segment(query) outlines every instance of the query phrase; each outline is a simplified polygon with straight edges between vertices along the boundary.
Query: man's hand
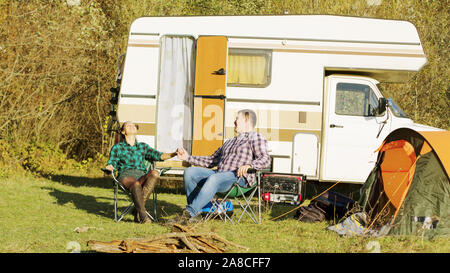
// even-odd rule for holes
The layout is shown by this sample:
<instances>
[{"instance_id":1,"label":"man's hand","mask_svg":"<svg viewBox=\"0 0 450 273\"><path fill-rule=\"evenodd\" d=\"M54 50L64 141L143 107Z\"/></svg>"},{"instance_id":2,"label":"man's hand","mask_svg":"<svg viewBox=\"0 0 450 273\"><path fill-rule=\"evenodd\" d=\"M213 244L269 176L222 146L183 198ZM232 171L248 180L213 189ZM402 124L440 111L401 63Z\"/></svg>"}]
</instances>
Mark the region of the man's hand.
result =
<instances>
[{"instance_id":1,"label":"man's hand","mask_svg":"<svg viewBox=\"0 0 450 273\"><path fill-rule=\"evenodd\" d=\"M177 149L177 155L178 159L185 161L188 159L189 155L187 151L182 147Z\"/></svg>"},{"instance_id":2,"label":"man's hand","mask_svg":"<svg viewBox=\"0 0 450 273\"><path fill-rule=\"evenodd\" d=\"M251 166L249 165L244 165L240 167L237 172L237 176L240 177L247 175L247 172L250 167L251 169Z\"/></svg>"}]
</instances>

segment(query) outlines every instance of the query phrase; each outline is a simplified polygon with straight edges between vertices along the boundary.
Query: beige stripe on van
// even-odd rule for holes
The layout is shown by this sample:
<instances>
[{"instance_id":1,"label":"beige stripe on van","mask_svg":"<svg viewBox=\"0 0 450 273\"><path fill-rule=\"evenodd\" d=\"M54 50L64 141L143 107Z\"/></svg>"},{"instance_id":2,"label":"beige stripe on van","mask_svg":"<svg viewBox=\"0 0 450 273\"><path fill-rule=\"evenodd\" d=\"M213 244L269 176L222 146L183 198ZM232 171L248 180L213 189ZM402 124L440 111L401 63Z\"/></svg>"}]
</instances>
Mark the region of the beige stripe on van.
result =
<instances>
[{"instance_id":1,"label":"beige stripe on van","mask_svg":"<svg viewBox=\"0 0 450 273\"><path fill-rule=\"evenodd\" d=\"M292 142L294 138L297 133L313 133L317 135L320 140L321 134L321 130L312 130L290 129L282 129L260 128L256 128L255 131L262 134L268 141L277 141ZM227 139L231 138L235 136L234 127L226 127L225 130L225 139Z\"/></svg>"},{"instance_id":2,"label":"beige stripe on van","mask_svg":"<svg viewBox=\"0 0 450 273\"><path fill-rule=\"evenodd\" d=\"M128 46L131 47L159 47L159 40L152 40L138 39L134 39L130 38L128 42Z\"/></svg>"},{"instance_id":3,"label":"beige stripe on van","mask_svg":"<svg viewBox=\"0 0 450 273\"><path fill-rule=\"evenodd\" d=\"M134 123L137 124L139 126L138 133L140 135L147 135L154 136L155 134L155 123Z\"/></svg>"},{"instance_id":4,"label":"beige stripe on van","mask_svg":"<svg viewBox=\"0 0 450 273\"><path fill-rule=\"evenodd\" d=\"M151 47L155 48L159 47L159 45L151 44L141 44L129 43L128 46L131 47L148 47L153 48Z\"/></svg>"},{"instance_id":5,"label":"beige stripe on van","mask_svg":"<svg viewBox=\"0 0 450 273\"><path fill-rule=\"evenodd\" d=\"M258 110L257 109L256 113L258 121L256 127L269 128L299 129L309 129L320 130L322 123L322 112L291 111ZM226 117L227 122L226 126L234 126L233 124L237 111L233 112L229 111Z\"/></svg>"},{"instance_id":6,"label":"beige stripe on van","mask_svg":"<svg viewBox=\"0 0 450 273\"><path fill-rule=\"evenodd\" d=\"M308 53L331 54L361 55L385 56L406 57L425 57L424 52L418 49L398 49L380 48L360 47L356 47L316 46L312 46L304 45L300 46L296 45L265 44L245 43L233 42L229 42L229 47L249 48L268 49L272 49L276 52L291 52Z\"/></svg>"},{"instance_id":7,"label":"beige stripe on van","mask_svg":"<svg viewBox=\"0 0 450 273\"><path fill-rule=\"evenodd\" d=\"M155 129L156 127L155 123L148 123L136 122L132 122L138 126L138 129L137 134L140 135L154 136L156 131ZM124 122L129 121L133 121L131 120L125 120L121 122L119 122L121 127Z\"/></svg>"},{"instance_id":8,"label":"beige stripe on van","mask_svg":"<svg viewBox=\"0 0 450 273\"><path fill-rule=\"evenodd\" d=\"M120 106L118 109L118 115L120 120L123 121L135 121L147 123L155 123L156 121L156 106L154 105L147 105L125 104L120 104Z\"/></svg>"},{"instance_id":9,"label":"beige stripe on van","mask_svg":"<svg viewBox=\"0 0 450 273\"><path fill-rule=\"evenodd\" d=\"M277 123L279 124L274 124L272 122L270 127L292 129L313 129L320 130L322 122L322 112L315 112L293 111L279 111L278 113L279 117ZM259 111L259 127L269 127L262 124L263 121L261 113L264 111ZM271 115L268 112L267 115Z\"/></svg>"},{"instance_id":10,"label":"beige stripe on van","mask_svg":"<svg viewBox=\"0 0 450 273\"><path fill-rule=\"evenodd\" d=\"M265 136L268 141L285 141L289 142L293 141L295 134L307 132L317 134L320 138L322 123L322 112L290 111L286 111L261 110L257 111L258 123L256 130ZM225 138L230 138L234 137L234 125L227 124L225 130ZM234 117L230 120L232 114L228 113L227 119L228 121L233 120L234 122Z\"/></svg>"},{"instance_id":11,"label":"beige stripe on van","mask_svg":"<svg viewBox=\"0 0 450 273\"><path fill-rule=\"evenodd\" d=\"M262 134L269 141L279 141L292 142L296 133L313 133L317 135L320 140L321 130L303 129L305 130L299 129L281 129L261 128L257 128L256 131ZM147 135L154 136L156 127L154 123L135 123L139 126L138 135ZM225 137L226 139L234 137L235 133L234 132L234 127L225 127Z\"/></svg>"},{"instance_id":12,"label":"beige stripe on van","mask_svg":"<svg viewBox=\"0 0 450 273\"><path fill-rule=\"evenodd\" d=\"M297 133L313 133L317 135L320 140L321 135L321 131L319 130L283 129L259 128L255 130L260 133L269 141L279 141L292 142L294 138ZM155 124L135 123L139 126L138 135L146 135L155 136ZM234 137L235 133L234 132L234 127L225 127L225 133L226 139Z\"/></svg>"}]
</instances>

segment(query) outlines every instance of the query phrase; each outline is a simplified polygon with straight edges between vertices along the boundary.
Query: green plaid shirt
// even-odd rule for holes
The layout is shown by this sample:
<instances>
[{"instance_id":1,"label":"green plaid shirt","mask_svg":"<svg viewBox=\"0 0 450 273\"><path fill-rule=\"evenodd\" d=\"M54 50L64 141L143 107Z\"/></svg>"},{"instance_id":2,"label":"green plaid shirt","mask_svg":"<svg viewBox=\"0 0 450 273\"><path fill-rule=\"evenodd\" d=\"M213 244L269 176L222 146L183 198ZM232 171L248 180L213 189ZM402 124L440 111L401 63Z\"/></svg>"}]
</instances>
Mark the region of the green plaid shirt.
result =
<instances>
[{"instance_id":1,"label":"green plaid shirt","mask_svg":"<svg viewBox=\"0 0 450 273\"><path fill-rule=\"evenodd\" d=\"M130 169L137 169L146 172L147 168L145 162L145 160L152 162L155 161L161 161L161 157L162 153L152 148L148 144L141 142L136 142L134 146L129 145L126 141L122 141L112 147L107 165L112 165L120 173L125 170Z\"/></svg>"}]
</instances>

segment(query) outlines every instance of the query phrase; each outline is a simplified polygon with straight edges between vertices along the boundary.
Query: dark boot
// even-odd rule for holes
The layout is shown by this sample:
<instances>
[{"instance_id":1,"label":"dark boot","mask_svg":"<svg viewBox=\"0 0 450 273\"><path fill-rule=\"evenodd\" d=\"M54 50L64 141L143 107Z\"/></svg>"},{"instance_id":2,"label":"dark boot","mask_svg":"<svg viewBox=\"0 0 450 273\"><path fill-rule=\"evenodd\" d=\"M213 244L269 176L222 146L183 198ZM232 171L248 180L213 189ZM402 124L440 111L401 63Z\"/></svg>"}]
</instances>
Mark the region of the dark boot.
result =
<instances>
[{"instance_id":1,"label":"dark boot","mask_svg":"<svg viewBox=\"0 0 450 273\"><path fill-rule=\"evenodd\" d=\"M145 205L150 195L153 191L159 179L159 177L152 176L148 178L144 185L142 190L143 192L143 199L144 205Z\"/></svg>"},{"instance_id":2,"label":"dark boot","mask_svg":"<svg viewBox=\"0 0 450 273\"><path fill-rule=\"evenodd\" d=\"M144 204L143 199L142 187L141 187L139 183L134 183L130 188L130 190L134 204L136 210L135 221L141 223L145 223L150 221L150 219L146 213Z\"/></svg>"},{"instance_id":3,"label":"dark boot","mask_svg":"<svg viewBox=\"0 0 450 273\"><path fill-rule=\"evenodd\" d=\"M157 176L149 176L151 174L147 175L147 178L142 188L143 196L143 203L145 207L147 201L148 200L150 195L153 191L159 179L159 175ZM133 208L132 213L133 217L134 215L135 222L138 222L137 217L137 212L136 208Z\"/></svg>"}]
</instances>

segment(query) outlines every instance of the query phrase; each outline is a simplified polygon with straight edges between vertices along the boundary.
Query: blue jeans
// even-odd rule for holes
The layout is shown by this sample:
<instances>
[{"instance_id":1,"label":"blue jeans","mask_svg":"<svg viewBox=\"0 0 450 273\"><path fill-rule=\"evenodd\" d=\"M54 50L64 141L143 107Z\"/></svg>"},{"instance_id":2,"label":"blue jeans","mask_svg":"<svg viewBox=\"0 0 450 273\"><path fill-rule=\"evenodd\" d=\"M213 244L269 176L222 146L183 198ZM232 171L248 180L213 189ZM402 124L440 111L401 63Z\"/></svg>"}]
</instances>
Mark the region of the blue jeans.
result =
<instances>
[{"instance_id":1,"label":"blue jeans","mask_svg":"<svg viewBox=\"0 0 450 273\"><path fill-rule=\"evenodd\" d=\"M202 208L209 203L217 192L227 192L238 179L235 172L230 171L220 172L205 168L195 167L189 167L184 172L184 185L186 192L187 202L186 211L190 213L191 216L195 216L201 213ZM240 185L245 186L245 178L241 177L238 182Z\"/></svg>"}]
</instances>

